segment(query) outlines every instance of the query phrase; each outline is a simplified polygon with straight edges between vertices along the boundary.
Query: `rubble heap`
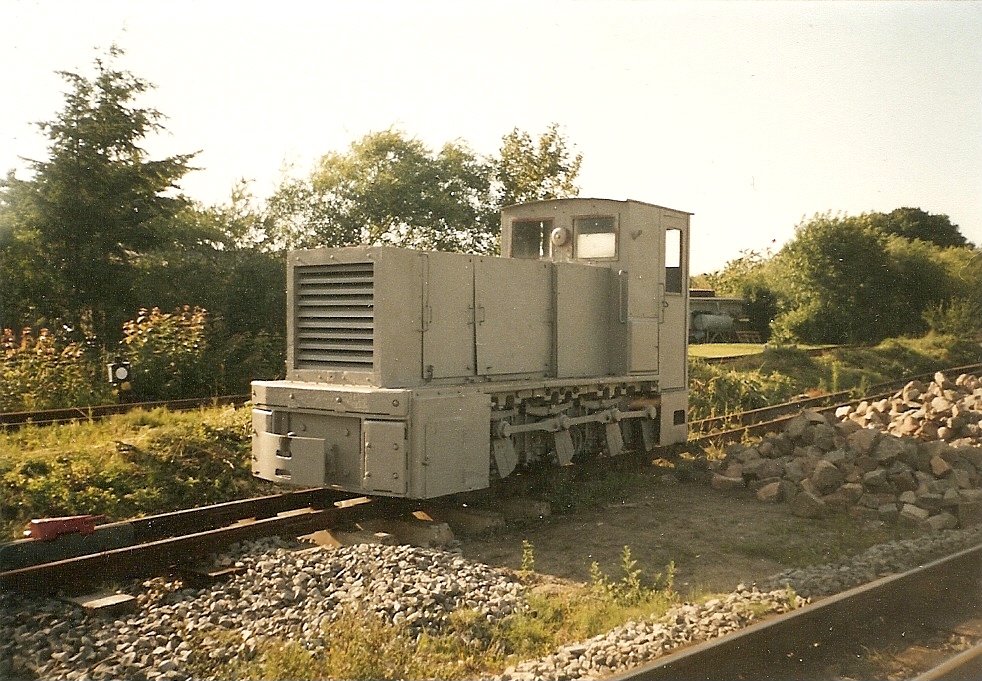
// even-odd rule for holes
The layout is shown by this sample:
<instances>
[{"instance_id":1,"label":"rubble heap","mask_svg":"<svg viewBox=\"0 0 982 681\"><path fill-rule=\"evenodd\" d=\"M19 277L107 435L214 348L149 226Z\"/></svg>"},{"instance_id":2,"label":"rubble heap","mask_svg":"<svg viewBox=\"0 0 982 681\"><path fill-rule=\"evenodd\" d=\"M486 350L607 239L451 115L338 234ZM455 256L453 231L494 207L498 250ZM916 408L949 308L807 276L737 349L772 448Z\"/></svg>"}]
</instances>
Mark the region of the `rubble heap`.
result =
<instances>
[{"instance_id":1,"label":"rubble heap","mask_svg":"<svg viewBox=\"0 0 982 681\"><path fill-rule=\"evenodd\" d=\"M783 432L768 435L755 445L734 444L727 448L724 458L716 463L711 483L719 490L751 488L761 502L788 503L792 514L815 518L845 511L857 516L918 526L931 531L972 526L982 521L982 379L965 373L952 382L939 372L929 385L913 380L889 399L838 409L833 417L808 410L786 424Z\"/></svg>"}]
</instances>

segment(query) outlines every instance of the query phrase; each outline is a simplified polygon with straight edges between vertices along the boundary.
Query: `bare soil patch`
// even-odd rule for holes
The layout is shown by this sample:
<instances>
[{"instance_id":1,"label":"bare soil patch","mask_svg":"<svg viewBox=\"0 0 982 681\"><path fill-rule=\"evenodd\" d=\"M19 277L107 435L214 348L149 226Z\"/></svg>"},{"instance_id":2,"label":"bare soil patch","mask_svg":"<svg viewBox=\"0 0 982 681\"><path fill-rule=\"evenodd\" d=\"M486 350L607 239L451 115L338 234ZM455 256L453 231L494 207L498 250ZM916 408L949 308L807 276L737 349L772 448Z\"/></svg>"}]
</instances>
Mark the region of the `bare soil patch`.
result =
<instances>
[{"instance_id":1,"label":"bare soil patch","mask_svg":"<svg viewBox=\"0 0 982 681\"><path fill-rule=\"evenodd\" d=\"M665 573L670 561L675 565L675 589L684 597L709 592L728 592L741 582L750 585L787 568L830 561L893 537L896 531L843 516L818 521L792 517L786 505L760 503L750 491L720 492L701 482L678 482L673 475L661 476L651 475L651 484L640 491L620 498L613 498L603 507L509 524L502 530L489 536L461 537L464 556L487 564L518 569L522 566L523 540L533 544L534 572L576 582L589 582L591 563L596 562L604 573L613 578L622 577L621 556L625 545L648 580Z\"/></svg>"}]
</instances>

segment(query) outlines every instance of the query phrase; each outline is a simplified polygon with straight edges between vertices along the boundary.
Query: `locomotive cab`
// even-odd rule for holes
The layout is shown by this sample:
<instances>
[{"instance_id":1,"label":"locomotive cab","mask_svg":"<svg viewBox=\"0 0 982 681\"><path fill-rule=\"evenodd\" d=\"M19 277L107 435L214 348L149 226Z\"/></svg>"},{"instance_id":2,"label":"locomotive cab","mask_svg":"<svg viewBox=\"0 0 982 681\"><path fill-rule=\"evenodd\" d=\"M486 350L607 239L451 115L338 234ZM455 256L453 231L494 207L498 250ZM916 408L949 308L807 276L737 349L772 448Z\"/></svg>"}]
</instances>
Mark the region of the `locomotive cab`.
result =
<instances>
[{"instance_id":1,"label":"locomotive cab","mask_svg":"<svg viewBox=\"0 0 982 681\"><path fill-rule=\"evenodd\" d=\"M661 391L687 391L688 295L688 273L689 213L641 202L578 198L538 202L505 208L502 212L502 254L506 257L525 259L543 259L558 263L579 263L608 269L610 280L612 317L609 321L610 371L616 374L657 373ZM684 414L671 417L684 423Z\"/></svg>"}]
</instances>

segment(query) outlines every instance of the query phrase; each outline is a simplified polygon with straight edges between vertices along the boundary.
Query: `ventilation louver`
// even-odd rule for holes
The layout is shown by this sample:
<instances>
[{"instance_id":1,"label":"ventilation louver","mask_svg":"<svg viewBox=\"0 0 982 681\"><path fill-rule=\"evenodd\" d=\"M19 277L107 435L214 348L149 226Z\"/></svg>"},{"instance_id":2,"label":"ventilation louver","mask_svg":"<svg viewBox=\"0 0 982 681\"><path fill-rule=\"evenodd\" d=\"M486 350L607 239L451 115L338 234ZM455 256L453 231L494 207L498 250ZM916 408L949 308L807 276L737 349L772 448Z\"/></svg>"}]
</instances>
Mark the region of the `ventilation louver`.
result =
<instances>
[{"instance_id":1,"label":"ventilation louver","mask_svg":"<svg viewBox=\"0 0 982 681\"><path fill-rule=\"evenodd\" d=\"M339 263L297 266L295 272L296 311L295 324L295 368L319 370L373 371L374 309L374 265L370 263Z\"/></svg>"}]
</instances>

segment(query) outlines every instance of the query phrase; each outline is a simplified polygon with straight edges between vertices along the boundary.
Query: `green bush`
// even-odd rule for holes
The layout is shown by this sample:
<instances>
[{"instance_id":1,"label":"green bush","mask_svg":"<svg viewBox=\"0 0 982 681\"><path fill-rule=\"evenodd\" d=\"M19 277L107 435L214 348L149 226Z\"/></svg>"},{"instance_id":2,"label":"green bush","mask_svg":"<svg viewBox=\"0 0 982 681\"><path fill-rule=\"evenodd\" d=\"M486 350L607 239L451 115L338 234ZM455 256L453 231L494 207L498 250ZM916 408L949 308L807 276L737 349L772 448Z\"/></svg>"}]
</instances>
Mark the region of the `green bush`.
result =
<instances>
[{"instance_id":1,"label":"green bush","mask_svg":"<svg viewBox=\"0 0 982 681\"><path fill-rule=\"evenodd\" d=\"M217 393L218 370L208 354L207 313L205 309L185 305L168 314L155 307L151 310L141 309L136 319L124 323L120 358L131 363L132 395L138 401L164 400L206 396Z\"/></svg>"},{"instance_id":2,"label":"green bush","mask_svg":"<svg viewBox=\"0 0 982 681\"><path fill-rule=\"evenodd\" d=\"M690 363L690 420L696 420L744 410L760 408L789 398L795 394L796 386L789 377L775 371L765 374L763 369L739 370L720 365L713 365L693 359Z\"/></svg>"},{"instance_id":3,"label":"green bush","mask_svg":"<svg viewBox=\"0 0 982 681\"><path fill-rule=\"evenodd\" d=\"M956 298L946 302L941 302L927 308L923 314L923 318L930 330L938 334L960 337L969 337L979 334L982 329L982 307L978 302L963 298Z\"/></svg>"},{"instance_id":4,"label":"green bush","mask_svg":"<svg viewBox=\"0 0 982 681\"><path fill-rule=\"evenodd\" d=\"M58 333L42 327L35 338L32 328L25 328L18 339L10 328L4 329L0 345L0 412L26 411L101 404L111 401L112 390L104 374L104 358L99 350L80 342L69 339L66 333Z\"/></svg>"}]
</instances>

